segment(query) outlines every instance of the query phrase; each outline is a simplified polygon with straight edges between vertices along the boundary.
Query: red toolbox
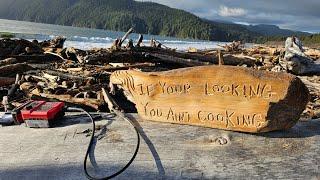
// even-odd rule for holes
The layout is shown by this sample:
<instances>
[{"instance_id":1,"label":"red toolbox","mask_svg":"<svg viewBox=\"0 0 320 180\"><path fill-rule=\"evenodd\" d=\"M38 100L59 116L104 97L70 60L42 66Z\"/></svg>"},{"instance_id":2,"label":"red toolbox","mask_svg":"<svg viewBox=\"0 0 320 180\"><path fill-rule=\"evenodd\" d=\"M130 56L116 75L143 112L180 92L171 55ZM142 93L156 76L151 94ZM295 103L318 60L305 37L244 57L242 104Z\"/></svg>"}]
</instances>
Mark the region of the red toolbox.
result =
<instances>
[{"instance_id":1,"label":"red toolbox","mask_svg":"<svg viewBox=\"0 0 320 180\"><path fill-rule=\"evenodd\" d=\"M29 127L33 127L44 128L51 127L52 123L56 120L63 117L64 115L64 103L62 102L55 102L37 101L33 101L29 103L22 109L21 110L21 115L23 120L26 124Z\"/></svg>"}]
</instances>

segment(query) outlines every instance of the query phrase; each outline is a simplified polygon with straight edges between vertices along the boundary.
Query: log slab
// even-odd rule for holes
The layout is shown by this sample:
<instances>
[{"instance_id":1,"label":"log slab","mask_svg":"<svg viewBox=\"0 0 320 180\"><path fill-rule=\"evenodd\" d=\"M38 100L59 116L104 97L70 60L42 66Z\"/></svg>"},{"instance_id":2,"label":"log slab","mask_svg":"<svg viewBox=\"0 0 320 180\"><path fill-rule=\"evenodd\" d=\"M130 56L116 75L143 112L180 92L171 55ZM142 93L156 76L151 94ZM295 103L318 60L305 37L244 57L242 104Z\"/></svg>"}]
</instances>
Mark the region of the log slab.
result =
<instances>
[{"instance_id":1,"label":"log slab","mask_svg":"<svg viewBox=\"0 0 320 180\"><path fill-rule=\"evenodd\" d=\"M237 131L257 133L290 128L297 122L309 99L309 92L305 85L296 77L290 74L261 71L241 67L221 66L203 66L201 67L196 67L180 69L164 72L159 72L145 73L131 70L127 71L118 71L112 74L110 78L110 83L119 85L125 90L129 97L136 105L138 112L142 118L150 120L173 123L195 125Z\"/></svg>"}]
</instances>

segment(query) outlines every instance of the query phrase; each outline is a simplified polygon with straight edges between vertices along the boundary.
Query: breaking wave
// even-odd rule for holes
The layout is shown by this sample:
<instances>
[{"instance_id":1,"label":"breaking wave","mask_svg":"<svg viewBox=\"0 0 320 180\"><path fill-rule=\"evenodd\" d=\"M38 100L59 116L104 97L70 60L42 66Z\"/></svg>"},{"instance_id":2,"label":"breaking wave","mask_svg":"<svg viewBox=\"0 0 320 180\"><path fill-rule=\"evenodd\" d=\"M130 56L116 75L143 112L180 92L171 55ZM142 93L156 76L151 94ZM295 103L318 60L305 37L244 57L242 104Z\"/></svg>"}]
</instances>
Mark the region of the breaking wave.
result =
<instances>
[{"instance_id":1,"label":"breaking wave","mask_svg":"<svg viewBox=\"0 0 320 180\"><path fill-rule=\"evenodd\" d=\"M103 48L110 47L114 40L123 36L126 32L120 32L104 30L83 28L47 24L27 22L20 21L6 20L0 19L0 32L10 32L15 33L17 38L27 39L30 40L37 39L38 41L42 41L51 39L59 35L67 38L65 45L67 48L72 46L76 48L86 49L97 48ZM185 50L191 47L198 49L210 49L219 47L218 44L222 45L226 43L221 42L205 41L198 40L180 39L176 38L159 36L149 35L144 35L144 39L143 43L146 45L149 45L150 39L154 38L163 44L164 46L179 50ZM135 41L137 40L139 35L134 33L129 36Z\"/></svg>"}]
</instances>

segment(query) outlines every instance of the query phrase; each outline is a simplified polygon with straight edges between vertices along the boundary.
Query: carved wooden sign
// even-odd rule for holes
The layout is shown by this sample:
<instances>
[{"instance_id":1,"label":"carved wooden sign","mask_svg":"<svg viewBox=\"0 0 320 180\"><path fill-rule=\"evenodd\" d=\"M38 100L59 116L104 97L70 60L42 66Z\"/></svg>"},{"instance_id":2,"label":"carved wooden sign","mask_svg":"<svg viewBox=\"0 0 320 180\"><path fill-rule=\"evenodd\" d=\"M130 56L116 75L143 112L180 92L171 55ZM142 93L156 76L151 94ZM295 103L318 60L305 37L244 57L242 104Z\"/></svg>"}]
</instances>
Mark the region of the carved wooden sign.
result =
<instances>
[{"instance_id":1,"label":"carved wooden sign","mask_svg":"<svg viewBox=\"0 0 320 180\"><path fill-rule=\"evenodd\" d=\"M144 119L149 120L173 123L193 125L230 130L256 133L289 128L293 126L298 120L308 101L309 94L308 90L301 80L294 76L289 74L254 70L240 67L224 66L203 66L197 67L186 68L163 72L156 72L148 73L129 70L127 71L117 71L112 74L110 78L111 83L119 85L124 89L127 95L136 105L139 115Z\"/></svg>"}]
</instances>

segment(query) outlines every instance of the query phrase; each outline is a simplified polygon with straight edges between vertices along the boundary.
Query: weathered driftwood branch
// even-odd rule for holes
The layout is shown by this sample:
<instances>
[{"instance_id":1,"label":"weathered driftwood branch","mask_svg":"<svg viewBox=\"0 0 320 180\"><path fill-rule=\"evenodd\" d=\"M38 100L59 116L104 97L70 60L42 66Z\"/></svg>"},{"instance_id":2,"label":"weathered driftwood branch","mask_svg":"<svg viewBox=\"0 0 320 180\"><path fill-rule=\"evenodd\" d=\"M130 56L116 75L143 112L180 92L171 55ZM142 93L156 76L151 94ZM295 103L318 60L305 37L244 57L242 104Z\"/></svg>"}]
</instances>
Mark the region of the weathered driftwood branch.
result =
<instances>
[{"instance_id":1,"label":"weathered driftwood branch","mask_svg":"<svg viewBox=\"0 0 320 180\"><path fill-rule=\"evenodd\" d=\"M311 63L313 64L309 64L304 68L306 68L302 74L303 75L320 75L320 63L316 64L317 63Z\"/></svg>"},{"instance_id":2,"label":"weathered driftwood branch","mask_svg":"<svg viewBox=\"0 0 320 180\"><path fill-rule=\"evenodd\" d=\"M311 83L308 79L308 77L299 76L299 77L302 81L308 88L311 92L318 92L320 95L320 84L312 82Z\"/></svg>"},{"instance_id":3,"label":"weathered driftwood branch","mask_svg":"<svg viewBox=\"0 0 320 180\"><path fill-rule=\"evenodd\" d=\"M280 63L283 68L292 73L298 75L320 75L320 62L315 63L312 59L305 54L302 45L301 41L296 37L292 36L294 37L288 37L285 43L285 54L284 58L280 60Z\"/></svg>"},{"instance_id":4,"label":"weathered driftwood branch","mask_svg":"<svg viewBox=\"0 0 320 180\"><path fill-rule=\"evenodd\" d=\"M41 97L52 99L56 99L57 100L74 104L83 105L89 106L90 107L96 110L99 110L99 106L100 107L105 103L101 100L89 98L76 98L69 95L59 95L47 94L41 93L40 96ZM30 97L35 94L29 94L29 98Z\"/></svg>"},{"instance_id":5,"label":"weathered driftwood branch","mask_svg":"<svg viewBox=\"0 0 320 180\"><path fill-rule=\"evenodd\" d=\"M157 48L149 47L141 47L135 49L135 52L141 52L150 54L155 53L161 54L168 55L185 59L190 59L198 61L207 62L209 62L213 64L219 64L219 60L217 57L217 53L211 54L204 54L192 53L178 52L166 49ZM256 59L252 57L248 56L240 55L224 54L223 56L225 65L231 65L235 66L245 64L250 67L255 65L256 63Z\"/></svg>"},{"instance_id":6,"label":"weathered driftwood branch","mask_svg":"<svg viewBox=\"0 0 320 180\"><path fill-rule=\"evenodd\" d=\"M144 35L140 34L137 42L136 47L140 47L143 42L143 36Z\"/></svg>"},{"instance_id":7,"label":"weathered driftwood branch","mask_svg":"<svg viewBox=\"0 0 320 180\"><path fill-rule=\"evenodd\" d=\"M146 57L144 53L132 51L114 51L112 52L104 52L100 54L96 54L88 55L86 59L86 63L89 64L93 65L94 64L96 65L106 63L137 63L150 62L152 58L148 57Z\"/></svg>"},{"instance_id":8,"label":"weathered driftwood branch","mask_svg":"<svg viewBox=\"0 0 320 180\"><path fill-rule=\"evenodd\" d=\"M100 67L99 70L108 71L122 70L126 70L132 68L137 68L148 67L152 67L156 65L153 63L135 63L137 64L126 65L119 67Z\"/></svg>"},{"instance_id":9,"label":"weathered driftwood branch","mask_svg":"<svg viewBox=\"0 0 320 180\"><path fill-rule=\"evenodd\" d=\"M108 108L110 111L111 112L116 110L120 110L120 107L115 103L111 97L111 94L110 96L109 92L106 91L105 88L102 88L102 93L104 101L107 103L108 107Z\"/></svg>"},{"instance_id":10,"label":"weathered driftwood branch","mask_svg":"<svg viewBox=\"0 0 320 180\"><path fill-rule=\"evenodd\" d=\"M49 63L45 64L36 64L32 63L31 65L31 63L27 63L28 65L34 69L40 70L51 69L53 67L52 64Z\"/></svg>"},{"instance_id":11,"label":"weathered driftwood branch","mask_svg":"<svg viewBox=\"0 0 320 180\"><path fill-rule=\"evenodd\" d=\"M13 58L6 58L8 59L0 60L0 66L8 65L17 63L18 62L17 59Z\"/></svg>"},{"instance_id":12,"label":"weathered driftwood branch","mask_svg":"<svg viewBox=\"0 0 320 180\"><path fill-rule=\"evenodd\" d=\"M49 54L55 56L56 56L62 60L65 61L67 60L60 55L56 53L46 51L46 52L43 53L45 54Z\"/></svg>"},{"instance_id":13,"label":"weathered driftwood branch","mask_svg":"<svg viewBox=\"0 0 320 180\"><path fill-rule=\"evenodd\" d=\"M226 52L232 52L241 50L241 45L242 45L241 41L233 41L233 42L229 44L225 44L224 46L219 45L219 46L224 48Z\"/></svg>"},{"instance_id":14,"label":"weathered driftwood branch","mask_svg":"<svg viewBox=\"0 0 320 180\"><path fill-rule=\"evenodd\" d=\"M45 70L45 72L51 75L57 76L63 79L66 79L75 81L79 82L83 82L90 79L93 79L93 77L85 77L73 75L65 72L60 72L52 70Z\"/></svg>"},{"instance_id":15,"label":"weathered driftwood branch","mask_svg":"<svg viewBox=\"0 0 320 180\"><path fill-rule=\"evenodd\" d=\"M218 65L219 63L219 67L220 65L224 65L224 61L223 56L221 50L218 50L218 56L217 54L219 62Z\"/></svg>"},{"instance_id":16,"label":"weathered driftwood branch","mask_svg":"<svg viewBox=\"0 0 320 180\"><path fill-rule=\"evenodd\" d=\"M77 57L84 60L88 64L114 63L133 63L152 62L179 63L176 65L191 66L195 66L213 64L219 64L219 60L216 53L208 55L204 54L190 53L178 52L171 50L161 48L149 47L136 47L130 50L126 49L121 49L110 51L101 51L97 52L93 51L88 51L88 53L83 54L75 52ZM248 56L240 55L224 55L224 65L233 65L235 66L245 64L250 67L254 66L256 63L256 59Z\"/></svg>"},{"instance_id":17,"label":"weathered driftwood branch","mask_svg":"<svg viewBox=\"0 0 320 180\"><path fill-rule=\"evenodd\" d=\"M316 63L312 60L306 57L300 56L295 56L287 59L285 58L280 60L280 62L281 66L289 72L296 75L320 75L320 62L316 62Z\"/></svg>"},{"instance_id":18,"label":"weathered driftwood branch","mask_svg":"<svg viewBox=\"0 0 320 180\"><path fill-rule=\"evenodd\" d=\"M172 56L166 55L155 53L150 53L149 55L156 58L160 61L166 63L168 63L177 64L185 66L199 66L208 65L211 63L207 62L203 62L191 59L186 59Z\"/></svg>"},{"instance_id":19,"label":"weathered driftwood branch","mask_svg":"<svg viewBox=\"0 0 320 180\"><path fill-rule=\"evenodd\" d=\"M1 87L9 86L15 83L15 78L4 77L0 77L0 87Z\"/></svg>"},{"instance_id":20,"label":"weathered driftwood branch","mask_svg":"<svg viewBox=\"0 0 320 180\"><path fill-rule=\"evenodd\" d=\"M60 77L58 76L54 76L50 74L46 73L42 73L42 77L48 80L50 81L48 82L54 83L58 82L60 79Z\"/></svg>"},{"instance_id":21,"label":"weathered driftwood branch","mask_svg":"<svg viewBox=\"0 0 320 180\"><path fill-rule=\"evenodd\" d=\"M1 76L14 76L18 73L21 73L34 69L31 67L26 63L18 63L16 64L15 64L3 66L0 67Z\"/></svg>"},{"instance_id":22,"label":"weathered driftwood branch","mask_svg":"<svg viewBox=\"0 0 320 180\"><path fill-rule=\"evenodd\" d=\"M64 101L65 105L68 106L72 107L77 106L87 110L88 111L97 111L96 107L88 106L84 104L78 103L71 103L73 102ZM42 100L50 102L61 101L63 101L55 98L50 98L44 97L34 94L29 93L31 94L27 94L30 99L33 100Z\"/></svg>"},{"instance_id":23,"label":"weathered driftwood branch","mask_svg":"<svg viewBox=\"0 0 320 180\"><path fill-rule=\"evenodd\" d=\"M223 57L225 65L232 65L234 66L246 64L247 66L251 67L255 65L257 61L256 60L256 59L249 56L239 55L224 54Z\"/></svg>"},{"instance_id":24,"label":"weathered driftwood branch","mask_svg":"<svg viewBox=\"0 0 320 180\"><path fill-rule=\"evenodd\" d=\"M320 63L307 62L306 63L302 62L300 62L296 61L293 73L297 75L320 75Z\"/></svg>"},{"instance_id":25,"label":"weathered driftwood branch","mask_svg":"<svg viewBox=\"0 0 320 180\"><path fill-rule=\"evenodd\" d=\"M86 58L87 58L88 52L83 50L72 48L74 47L68 47L70 48L66 48L63 52L60 53L64 54L61 56L65 56L67 59L75 61L80 63L84 63Z\"/></svg>"},{"instance_id":26,"label":"weathered driftwood branch","mask_svg":"<svg viewBox=\"0 0 320 180\"><path fill-rule=\"evenodd\" d=\"M135 51L142 52L150 54L155 53L163 55L169 55L171 56L180 58L193 60L203 62L208 62L212 64L219 64L219 60L216 55L207 55L191 53L177 52L170 50L156 48L144 47L140 47L142 48L135 49ZM224 56L223 54L224 64L227 65L233 65L235 66L245 64L250 67L255 65L256 61L256 59L248 56L239 55L235 55L225 54Z\"/></svg>"},{"instance_id":27,"label":"weathered driftwood branch","mask_svg":"<svg viewBox=\"0 0 320 180\"><path fill-rule=\"evenodd\" d=\"M320 50L316 49L307 49L304 53L308 56L314 59L320 59Z\"/></svg>"},{"instance_id":28,"label":"weathered driftwood branch","mask_svg":"<svg viewBox=\"0 0 320 180\"><path fill-rule=\"evenodd\" d=\"M154 47L150 47L142 46L144 47L136 48L134 50L135 52L146 53L157 53L162 54L169 55L181 58L190 59L194 59L200 61L208 62L212 62L214 63L215 61L218 62L216 58L217 57L205 55L192 53L178 52L173 50L161 48Z\"/></svg>"},{"instance_id":29,"label":"weathered driftwood branch","mask_svg":"<svg viewBox=\"0 0 320 180\"><path fill-rule=\"evenodd\" d=\"M64 37L58 36L51 40L41 42L40 44L42 48L63 48L64 43L66 40L66 38Z\"/></svg>"},{"instance_id":30,"label":"weathered driftwood branch","mask_svg":"<svg viewBox=\"0 0 320 180\"><path fill-rule=\"evenodd\" d=\"M124 119L136 127L131 121L129 117L125 114L123 109L120 108L120 107L114 100L111 96L109 92L107 92L103 87L102 90L102 94L104 99L107 104L110 111L111 112L115 113L118 116ZM139 137L139 134L138 135Z\"/></svg>"},{"instance_id":31,"label":"weathered driftwood branch","mask_svg":"<svg viewBox=\"0 0 320 180\"><path fill-rule=\"evenodd\" d=\"M47 79L44 78L39 76L33 75L25 75L24 78L26 81L31 82L37 82L42 81L43 82L47 82Z\"/></svg>"},{"instance_id":32,"label":"weathered driftwood branch","mask_svg":"<svg viewBox=\"0 0 320 180\"><path fill-rule=\"evenodd\" d=\"M122 44L133 31L135 29L131 28L127 31L127 32L121 39L118 43L118 45L120 48Z\"/></svg>"},{"instance_id":33,"label":"weathered driftwood branch","mask_svg":"<svg viewBox=\"0 0 320 180\"><path fill-rule=\"evenodd\" d=\"M35 63L46 63L57 62L61 61L61 58L51 54L38 54L36 55L12 55L8 56L9 59L9 57L17 59L18 62L22 62Z\"/></svg>"}]
</instances>

